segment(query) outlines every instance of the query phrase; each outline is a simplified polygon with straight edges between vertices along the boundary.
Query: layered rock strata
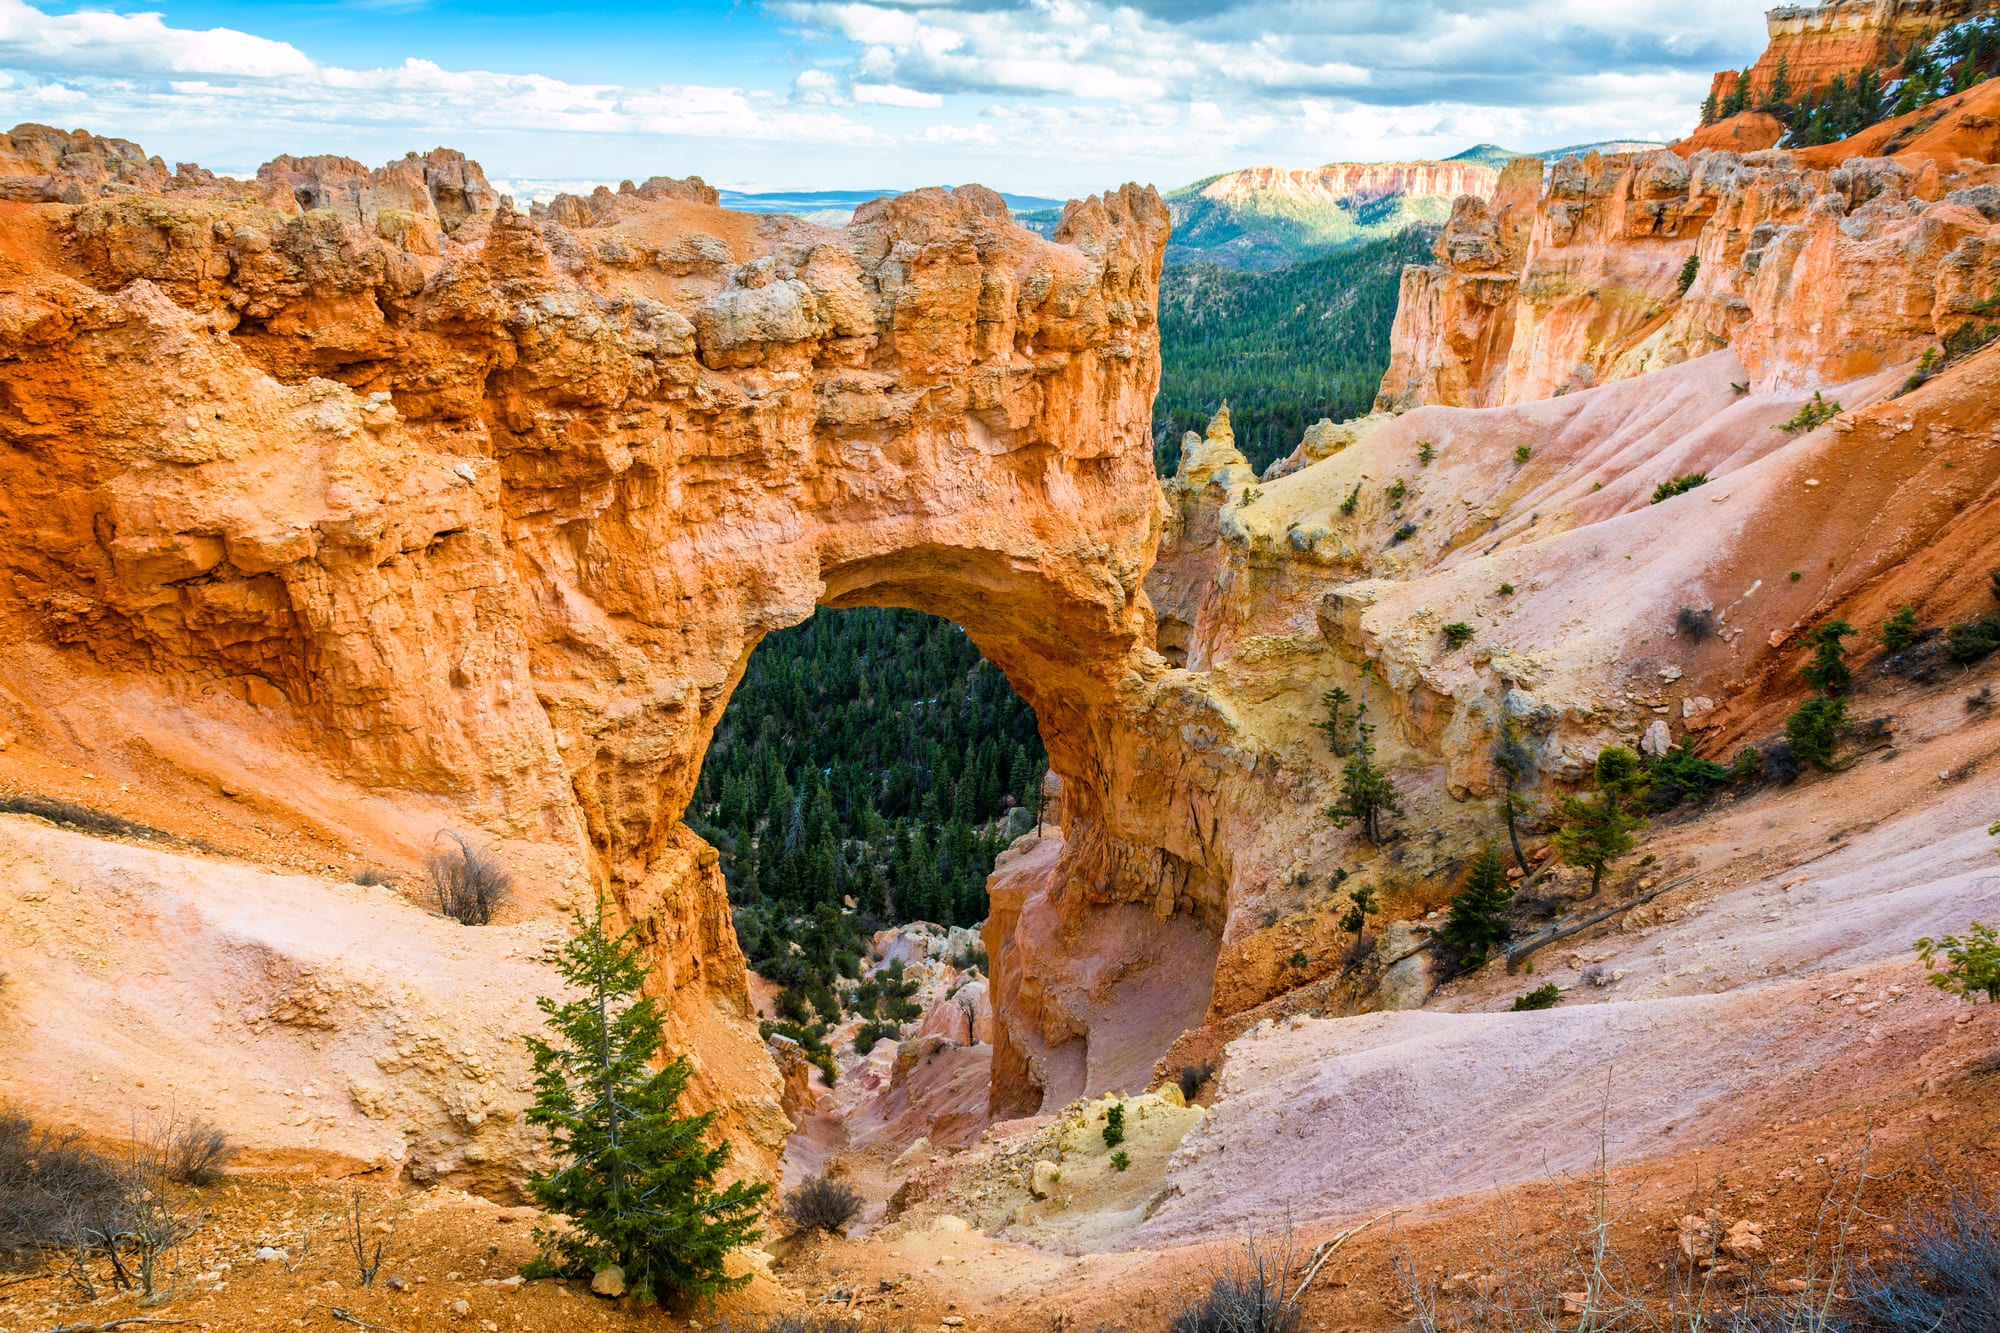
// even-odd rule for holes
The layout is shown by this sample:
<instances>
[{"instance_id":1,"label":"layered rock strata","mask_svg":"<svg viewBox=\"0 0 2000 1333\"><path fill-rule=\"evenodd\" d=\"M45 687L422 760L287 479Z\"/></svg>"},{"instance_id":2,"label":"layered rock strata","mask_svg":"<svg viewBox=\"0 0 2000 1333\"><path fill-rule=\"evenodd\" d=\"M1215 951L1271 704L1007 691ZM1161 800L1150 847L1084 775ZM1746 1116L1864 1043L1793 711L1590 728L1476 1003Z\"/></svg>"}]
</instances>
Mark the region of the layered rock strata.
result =
<instances>
[{"instance_id":1,"label":"layered rock strata","mask_svg":"<svg viewBox=\"0 0 2000 1333\"><path fill-rule=\"evenodd\" d=\"M0 618L7 626L10 725L27 749L58 746L87 701L155 695L203 730L199 745L140 736L174 774L229 791L214 767L262 754L366 797L484 832L520 872L522 912L555 911L603 891L647 939L678 1044L696 1054L702 1103L725 1106L767 1170L778 1077L757 1043L715 853L681 823L709 735L758 638L825 605L908 605L956 619L1036 707L1056 770L1069 777L1068 876L1112 896L1139 892L1108 766L1123 680L1150 660L1151 617L1141 588L1159 527L1147 421L1159 366L1152 310L1168 219L1155 193L1132 186L1069 206L1051 243L1014 227L999 196L973 185L868 204L845 231L723 211L700 182L652 181L519 214L462 155L441 150L371 171L343 158L279 158L248 183L164 167L124 142L22 126L0 160L0 388ZM366 852L371 829L282 784L262 795L276 819Z\"/></svg>"}]
</instances>

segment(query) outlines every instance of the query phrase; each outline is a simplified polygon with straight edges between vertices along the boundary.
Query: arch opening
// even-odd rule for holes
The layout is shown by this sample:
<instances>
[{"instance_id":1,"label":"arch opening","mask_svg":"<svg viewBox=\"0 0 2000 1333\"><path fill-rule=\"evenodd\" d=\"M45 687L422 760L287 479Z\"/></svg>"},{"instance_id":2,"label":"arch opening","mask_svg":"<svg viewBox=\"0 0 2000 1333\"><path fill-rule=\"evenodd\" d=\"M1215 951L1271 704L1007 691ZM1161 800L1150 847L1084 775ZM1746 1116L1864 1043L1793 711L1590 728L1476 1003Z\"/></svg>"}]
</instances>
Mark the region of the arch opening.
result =
<instances>
[{"instance_id":1,"label":"arch opening","mask_svg":"<svg viewBox=\"0 0 2000 1333\"><path fill-rule=\"evenodd\" d=\"M739 944L751 968L773 989L759 997L768 1027L799 1042L822 1068L834 1057L827 1040L834 1027L859 1019L868 1044L897 1030L907 1009L860 983L870 939L879 930L926 921L951 932L953 962L968 972L987 968L973 931L987 918L986 884L996 856L1016 839L1040 827L1048 762L1034 712L957 623L907 607L821 607L808 620L765 636L752 652L710 740L684 822L717 849Z\"/></svg>"}]
</instances>

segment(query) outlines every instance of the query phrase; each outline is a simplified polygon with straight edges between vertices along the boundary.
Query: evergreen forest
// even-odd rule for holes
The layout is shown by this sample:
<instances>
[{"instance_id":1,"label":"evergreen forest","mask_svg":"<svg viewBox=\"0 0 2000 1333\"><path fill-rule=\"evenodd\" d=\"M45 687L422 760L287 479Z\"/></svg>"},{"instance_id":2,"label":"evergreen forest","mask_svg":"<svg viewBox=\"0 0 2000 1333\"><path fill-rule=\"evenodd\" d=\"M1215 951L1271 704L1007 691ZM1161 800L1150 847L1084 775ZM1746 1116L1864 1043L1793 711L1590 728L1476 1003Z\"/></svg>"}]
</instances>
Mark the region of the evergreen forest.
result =
<instances>
[{"instance_id":1,"label":"evergreen forest","mask_svg":"<svg viewBox=\"0 0 2000 1333\"><path fill-rule=\"evenodd\" d=\"M1337 421L1369 412L1385 371L1402 270L1407 264L1430 262L1438 227L1426 225L1269 271L1249 272L1203 263L1172 264L1163 272L1160 300L1162 384L1154 406L1155 465L1164 476L1177 469L1183 432L1201 432L1221 401L1228 400L1237 445L1259 472L1296 447L1307 426L1324 417Z\"/></svg>"}]
</instances>

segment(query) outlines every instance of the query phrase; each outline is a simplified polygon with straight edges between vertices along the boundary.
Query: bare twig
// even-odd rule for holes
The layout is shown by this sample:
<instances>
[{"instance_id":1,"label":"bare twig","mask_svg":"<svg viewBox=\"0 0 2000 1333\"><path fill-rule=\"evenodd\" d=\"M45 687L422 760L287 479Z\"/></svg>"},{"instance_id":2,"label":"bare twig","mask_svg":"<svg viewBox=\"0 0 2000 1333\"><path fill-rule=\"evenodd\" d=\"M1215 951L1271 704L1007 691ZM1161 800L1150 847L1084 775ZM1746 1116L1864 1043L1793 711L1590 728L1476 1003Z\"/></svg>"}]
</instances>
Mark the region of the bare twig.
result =
<instances>
[{"instance_id":1,"label":"bare twig","mask_svg":"<svg viewBox=\"0 0 2000 1333\"><path fill-rule=\"evenodd\" d=\"M1398 1210L1391 1210L1367 1221L1341 1231L1329 1241L1323 1242L1317 1249L1303 1278L1294 1289L1291 1296L1291 1301L1295 1306L1327 1260L1348 1240L1386 1219L1393 1217Z\"/></svg>"},{"instance_id":2,"label":"bare twig","mask_svg":"<svg viewBox=\"0 0 2000 1333\"><path fill-rule=\"evenodd\" d=\"M51 1327L41 1333L102 1333L123 1327L135 1325L179 1325L194 1322L190 1320L139 1316L121 1318L95 1324L70 1324Z\"/></svg>"},{"instance_id":3,"label":"bare twig","mask_svg":"<svg viewBox=\"0 0 2000 1333\"><path fill-rule=\"evenodd\" d=\"M307 1308L317 1308L327 1310L335 1319L364 1329L375 1330L379 1333L401 1333L401 1331L386 1326L375 1324L359 1319L344 1308L324 1305L315 1303Z\"/></svg>"}]
</instances>

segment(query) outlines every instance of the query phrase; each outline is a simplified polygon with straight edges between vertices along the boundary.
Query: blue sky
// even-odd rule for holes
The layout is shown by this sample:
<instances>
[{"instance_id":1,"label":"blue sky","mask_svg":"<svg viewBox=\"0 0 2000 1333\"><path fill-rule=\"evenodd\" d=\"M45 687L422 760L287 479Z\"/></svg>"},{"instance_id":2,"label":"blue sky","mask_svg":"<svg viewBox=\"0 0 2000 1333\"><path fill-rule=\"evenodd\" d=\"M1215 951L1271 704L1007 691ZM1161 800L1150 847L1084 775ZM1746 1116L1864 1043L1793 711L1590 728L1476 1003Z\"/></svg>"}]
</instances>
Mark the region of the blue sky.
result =
<instances>
[{"instance_id":1,"label":"blue sky","mask_svg":"<svg viewBox=\"0 0 2000 1333\"><path fill-rule=\"evenodd\" d=\"M1170 186L1239 166L1445 155L1484 139L1526 149L1613 137L1670 138L1687 129L1713 70L1747 63L1763 46L1762 4L1738 0L738 0L704 4L618 0L290 0L254 5L218 0L0 0L0 125L32 120L130 137L162 156L244 174L276 153L344 153L372 163L442 143L468 151L497 179L523 185L696 174L733 188L897 188L974 180L1025 194L1075 195L1134 179Z\"/></svg>"}]
</instances>

